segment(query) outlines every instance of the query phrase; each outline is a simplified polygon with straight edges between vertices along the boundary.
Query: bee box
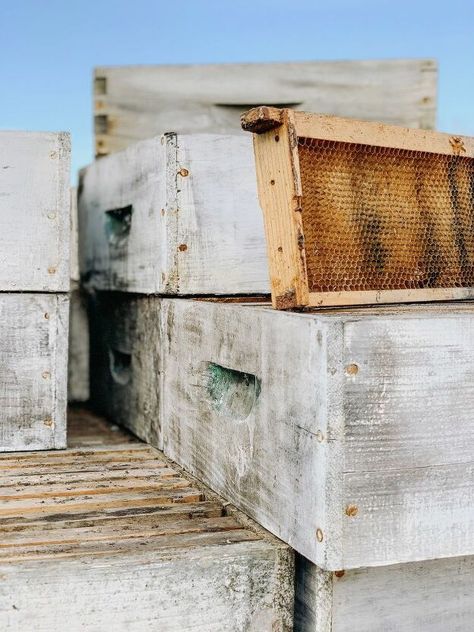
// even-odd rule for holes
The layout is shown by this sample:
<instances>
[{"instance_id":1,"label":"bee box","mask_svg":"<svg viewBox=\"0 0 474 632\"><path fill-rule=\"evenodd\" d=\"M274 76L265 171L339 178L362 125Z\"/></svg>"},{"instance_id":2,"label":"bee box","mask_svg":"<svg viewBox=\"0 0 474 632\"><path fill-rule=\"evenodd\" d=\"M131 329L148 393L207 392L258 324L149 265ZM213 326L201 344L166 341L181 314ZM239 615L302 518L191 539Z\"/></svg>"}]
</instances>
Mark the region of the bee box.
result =
<instances>
[{"instance_id":1,"label":"bee box","mask_svg":"<svg viewBox=\"0 0 474 632\"><path fill-rule=\"evenodd\" d=\"M80 268L84 284L99 290L171 295L223 294L256 294L269 292L269 287L261 211L258 205L253 154L249 136L187 135L168 134L135 144L124 151L101 159L82 171L79 188Z\"/></svg>"},{"instance_id":2,"label":"bee box","mask_svg":"<svg viewBox=\"0 0 474 632\"><path fill-rule=\"evenodd\" d=\"M349 310L327 310L314 313L287 313L260 306L223 304L216 302L164 299L161 305L163 398L161 419L164 453L324 570L339 570L474 554L474 535L472 455L474 448L472 357L474 352L474 305L459 304Z\"/></svg>"},{"instance_id":3,"label":"bee box","mask_svg":"<svg viewBox=\"0 0 474 632\"><path fill-rule=\"evenodd\" d=\"M0 131L0 166L1 170L0 187L0 291L65 292L69 291L69 233L70 229L69 198L69 169L70 147L69 135L64 133L47 133Z\"/></svg>"},{"instance_id":4,"label":"bee box","mask_svg":"<svg viewBox=\"0 0 474 632\"><path fill-rule=\"evenodd\" d=\"M0 295L0 313L2 325L0 379L0 452L62 448L66 447L67 357L68 351L68 320L69 298L63 294L7 293L3 291Z\"/></svg>"},{"instance_id":5,"label":"bee box","mask_svg":"<svg viewBox=\"0 0 474 632\"><path fill-rule=\"evenodd\" d=\"M273 304L278 309L332 305L351 305L474 298L474 205L471 191L474 174L474 138L464 137L320 115L262 107L251 111L242 117L243 128L253 131L260 202L264 211Z\"/></svg>"},{"instance_id":6,"label":"bee box","mask_svg":"<svg viewBox=\"0 0 474 632\"><path fill-rule=\"evenodd\" d=\"M472 597L474 589L474 557L451 558L372 568L333 572L323 571L300 556L296 557L296 588L295 629L299 632L416 632L444 632L448 629L454 632L464 632L472 627L474 608Z\"/></svg>"},{"instance_id":7,"label":"bee box","mask_svg":"<svg viewBox=\"0 0 474 632\"><path fill-rule=\"evenodd\" d=\"M72 632L112 630L119 632L138 632L195 630L199 632L290 632L293 628L294 563L291 549L264 531L187 477L157 451L118 432L104 429L99 419L82 414L77 427L71 424L71 440L76 446L60 453L26 454L0 457L2 475L1 490L0 603L0 628L5 632L33 629L37 632L61 632L66 628Z\"/></svg>"}]
</instances>

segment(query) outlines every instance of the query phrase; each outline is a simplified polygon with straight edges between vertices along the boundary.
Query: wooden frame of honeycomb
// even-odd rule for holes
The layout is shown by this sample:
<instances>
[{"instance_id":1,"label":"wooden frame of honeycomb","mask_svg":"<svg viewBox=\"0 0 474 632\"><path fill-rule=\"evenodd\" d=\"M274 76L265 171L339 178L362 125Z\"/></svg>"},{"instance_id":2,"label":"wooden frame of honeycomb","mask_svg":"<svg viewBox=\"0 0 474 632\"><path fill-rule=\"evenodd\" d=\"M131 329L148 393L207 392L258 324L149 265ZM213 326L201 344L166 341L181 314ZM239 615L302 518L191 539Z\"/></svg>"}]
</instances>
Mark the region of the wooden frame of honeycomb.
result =
<instances>
[{"instance_id":1,"label":"wooden frame of honeycomb","mask_svg":"<svg viewBox=\"0 0 474 632\"><path fill-rule=\"evenodd\" d=\"M474 138L261 106L242 115L242 128L253 132L260 203L264 213L273 305L277 309L464 299L474 299Z\"/></svg>"}]
</instances>

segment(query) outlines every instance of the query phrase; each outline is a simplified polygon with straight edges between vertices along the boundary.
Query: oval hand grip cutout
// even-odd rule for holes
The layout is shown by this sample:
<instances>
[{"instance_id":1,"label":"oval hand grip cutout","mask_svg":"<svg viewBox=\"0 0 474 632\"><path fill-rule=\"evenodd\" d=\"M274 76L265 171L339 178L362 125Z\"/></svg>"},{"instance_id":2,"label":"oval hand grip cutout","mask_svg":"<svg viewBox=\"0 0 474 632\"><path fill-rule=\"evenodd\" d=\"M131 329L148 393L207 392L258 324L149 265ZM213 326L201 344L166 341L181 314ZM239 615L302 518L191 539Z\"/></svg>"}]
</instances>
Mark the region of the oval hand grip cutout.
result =
<instances>
[{"instance_id":1,"label":"oval hand grip cutout","mask_svg":"<svg viewBox=\"0 0 474 632\"><path fill-rule=\"evenodd\" d=\"M105 212L106 218L105 229L108 241L110 245L117 247L123 246L126 242L131 229L133 210L133 205L128 205L120 208L108 210Z\"/></svg>"},{"instance_id":2,"label":"oval hand grip cutout","mask_svg":"<svg viewBox=\"0 0 474 632\"><path fill-rule=\"evenodd\" d=\"M109 362L110 372L114 381L122 386L127 384L130 382L132 373L131 366L131 354L125 353L115 349L109 348Z\"/></svg>"},{"instance_id":3,"label":"oval hand grip cutout","mask_svg":"<svg viewBox=\"0 0 474 632\"><path fill-rule=\"evenodd\" d=\"M227 368L214 363L207 364L207 390L213 408L220 413L230 416L237 420L242 421L249 416L259 397L261 389L261 380L255 375Z\"/></svg>"}]
</instances>

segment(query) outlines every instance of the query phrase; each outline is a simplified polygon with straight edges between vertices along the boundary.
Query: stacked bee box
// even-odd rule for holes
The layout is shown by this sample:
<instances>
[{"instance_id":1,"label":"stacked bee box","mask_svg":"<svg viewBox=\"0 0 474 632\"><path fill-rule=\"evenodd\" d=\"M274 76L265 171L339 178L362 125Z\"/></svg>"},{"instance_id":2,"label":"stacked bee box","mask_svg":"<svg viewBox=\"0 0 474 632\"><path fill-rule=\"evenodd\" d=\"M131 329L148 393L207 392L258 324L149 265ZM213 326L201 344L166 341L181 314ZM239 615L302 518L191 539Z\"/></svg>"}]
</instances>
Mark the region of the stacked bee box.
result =
<instances>
[{"instance_id":1,"label":"stacked bee box","mask_svg":"<svg viewBox=\"0 0 474 632\"><path fill-rule=\"evenodd\" d=\"M65 134L25 132L0 132L0 249L2 260L0 276L0 310L2 317L0 419L0 452L10 451L64 448L66 444L66 415L69 266L69 137Z\"/></svg>"}]
</instances>

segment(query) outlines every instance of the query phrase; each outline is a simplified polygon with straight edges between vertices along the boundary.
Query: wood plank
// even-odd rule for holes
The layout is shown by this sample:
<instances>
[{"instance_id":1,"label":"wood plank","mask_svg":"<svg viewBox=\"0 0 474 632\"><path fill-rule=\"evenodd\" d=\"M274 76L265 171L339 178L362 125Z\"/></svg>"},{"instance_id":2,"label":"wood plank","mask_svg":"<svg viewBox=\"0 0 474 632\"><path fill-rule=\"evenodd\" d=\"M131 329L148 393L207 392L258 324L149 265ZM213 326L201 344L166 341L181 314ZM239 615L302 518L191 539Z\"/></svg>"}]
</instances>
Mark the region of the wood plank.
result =
<instances>
[{"instance_id":1,"label":"wood plank","mask_svg":"<svg viewBox=\"0 0 474 632\"><path fill-rule=\"evenodd\" d=\"M96 119L96 154L100 156L123 149L132 143L169 130L181 133L238 133L240 114L251 107L263 104L294 107L304 110L379 121L416 128L433 129L436 123L437 68L434 60L397 60L337 61L321 61L260 64L226 64L171 66L131 66L99 67L95 69L95 87L94 104Z\"/></svg>"},{"instance_id":2,"label":"wood plank","mask_svg":"<svg viewBox=\"0 0 474 632\"><path fill-rule=\"evenodd\" d=\"M0 292L0 316L2 323L0 382L2 386L0 393L0 453L27 450L63 449L66 443L67 354L68 300L67 294L14 293Z\"/></svg>"},{"instance_id":3,"label":"wood plank","mask_svg":"<svg viewBox=\"0 0 474 632\"><path fill-rule=\"evenodd\" d=\"M356 570L333 573L322 571L303 558L298 557L296 563L296 588L295 629L304 632L396 632L402 631L407 632L444 632L448 629L459 632L470 629L474 612L472 597L474 586L474 557L463 557L372 568L363 568Z\"/></svg>"},{"instance_id":4,"label":"wood plank","mask_svg":"<svg viewBox=\"0 0 474 632\"><path fill-rule=\"evenodd\" d=\"M0 163L2 170L0 205L0 250L2 254L0 272L0 290L7 292L67 292L69 288L70 228L70 202L69 183L70 137L67 133L0 131Z\"/></svg>"}]
</instances>

